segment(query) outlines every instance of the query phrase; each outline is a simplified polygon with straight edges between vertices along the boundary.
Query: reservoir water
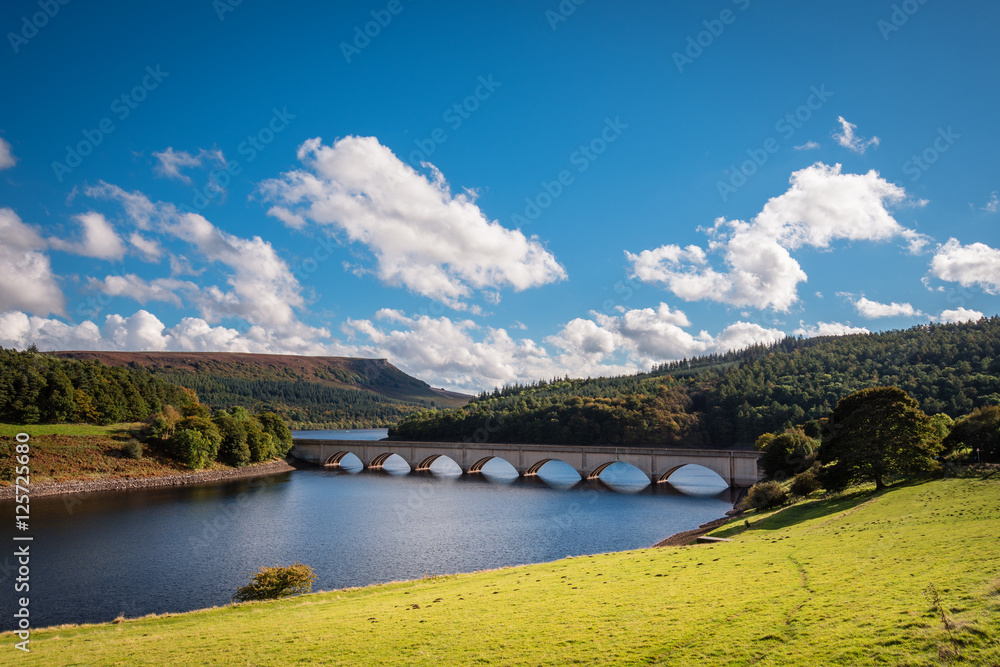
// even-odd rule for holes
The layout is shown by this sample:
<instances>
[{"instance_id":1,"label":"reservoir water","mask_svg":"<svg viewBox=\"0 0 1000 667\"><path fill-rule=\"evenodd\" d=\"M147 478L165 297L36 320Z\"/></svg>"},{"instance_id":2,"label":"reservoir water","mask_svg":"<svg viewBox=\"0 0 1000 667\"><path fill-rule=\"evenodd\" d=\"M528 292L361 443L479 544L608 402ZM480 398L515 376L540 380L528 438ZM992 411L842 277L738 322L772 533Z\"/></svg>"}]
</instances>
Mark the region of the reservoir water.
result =
<instances>
[{"instance_id":1,"label":"reservoir water","mask_svg":"<svg viewBox=\"0 0 1000 667\"><path fill-rule=\"evenodd\" d=\"M483 477L456 474L445 459L430 473L411 474L401 460L386 472L308 469L254 479L194 486L97 493L74 500L60 496L32 498L31 589L31 626L108 621L120 615L135 617L150 613L177 612L225 604L259 567L300 562L312 566L318 576L314 591L551 560L569 556L648 547L667 536L721 516L733 504L730 492L714 473L692 466L679 470L668 484L649 486L639 472L609 468L604 477L613 488L601 482L580 482L575 472L554 462L542 469L542 479L516 478L503 462L491 462ZM384 430L295 434L378 440ZM16 571L11 556L0 557L0 586L10 591ZM12 629L12 595L4 595L1 629Z\"/></svg>"}]
</instances>

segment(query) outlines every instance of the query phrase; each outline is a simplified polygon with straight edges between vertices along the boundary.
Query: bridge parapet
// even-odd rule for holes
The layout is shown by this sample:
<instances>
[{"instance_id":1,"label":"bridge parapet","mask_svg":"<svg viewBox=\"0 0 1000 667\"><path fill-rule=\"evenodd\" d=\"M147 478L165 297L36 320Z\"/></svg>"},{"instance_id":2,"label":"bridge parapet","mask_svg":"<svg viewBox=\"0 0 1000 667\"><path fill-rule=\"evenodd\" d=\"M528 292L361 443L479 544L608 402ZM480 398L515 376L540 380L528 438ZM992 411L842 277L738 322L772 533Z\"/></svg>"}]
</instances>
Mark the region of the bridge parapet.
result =
<instances>
[{"instance_id":1,"label":"bridge parapet","mask_svg":"<svg viewBox=\"0 0 1000 667\"><path fill-rule=\"evenodd\" d=\"M320 440L296 438L290 455L298 459L322 466L339 464L347 452L358 457L364 467L381 467L392 454L397 454L414 470L426 470L439 456L447 456L460 466L464 473L478 474L491 458L501 458L511 464L520 475L534 475L549 460L559 460L569 464L585 479L596 479L610 464L621 461L632 465L648 476L653 483L666 481L678 468L693 464L702 466L715 472L732 487L749 487L761 478L757 468L760 452L743 450L682 449L627 447L485 443L460 443L404 441Z\"/></svg>"}]
</instances>

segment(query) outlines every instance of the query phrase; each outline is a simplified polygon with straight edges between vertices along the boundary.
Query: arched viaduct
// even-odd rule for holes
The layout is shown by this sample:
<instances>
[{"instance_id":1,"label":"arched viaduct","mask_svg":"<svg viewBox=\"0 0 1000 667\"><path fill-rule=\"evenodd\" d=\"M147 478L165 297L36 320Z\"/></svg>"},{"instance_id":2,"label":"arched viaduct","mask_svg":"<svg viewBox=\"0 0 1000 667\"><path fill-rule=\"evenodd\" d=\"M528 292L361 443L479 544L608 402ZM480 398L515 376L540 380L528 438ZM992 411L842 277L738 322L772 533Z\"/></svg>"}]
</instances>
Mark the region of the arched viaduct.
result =
<instances>
[{"instance_id":1,"label":"arched viaduct","mask_svg":"<svg viewBox=\"0 0 1000 667\"><path fill-rule=\"evenodd\" d=\"M548 461L557 460L570 464L584 479L597 479L608 466L619 461L631 464L648 476L653 483L666 481L677 469L690 464L700 465L715 472L732 487L748 487L760 479L757 467L759 452L742 450L681 449L597 446L588 446L394 441L328 440L296 438L291 453L295 458L321 466L339 466L346 453L355 454L365 468L379 469L391 455L397 454L415 471L427 470L439 456L447 456L460 466L463 473L480 474L485 463L494 458L500 458L511 464L523 476L534 476Z\"/></svg>"}]
</instances>

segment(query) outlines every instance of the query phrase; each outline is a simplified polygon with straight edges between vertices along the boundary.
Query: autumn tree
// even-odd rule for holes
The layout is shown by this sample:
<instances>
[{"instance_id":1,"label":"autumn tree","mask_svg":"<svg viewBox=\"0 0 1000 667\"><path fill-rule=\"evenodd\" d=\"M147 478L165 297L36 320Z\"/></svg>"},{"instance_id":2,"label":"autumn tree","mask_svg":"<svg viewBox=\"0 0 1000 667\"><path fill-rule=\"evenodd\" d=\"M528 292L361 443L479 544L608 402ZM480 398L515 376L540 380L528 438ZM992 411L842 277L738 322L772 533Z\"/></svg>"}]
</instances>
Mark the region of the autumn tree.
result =
<instances>
[{"instance_id":1,"label":"autumn tree","mask_svg":"<svg viewBox=\"0 0 1000 667\"><path fill-rule=\"evenodd\" d=\"M934 469L937 465L934 457L942 448L940 437L931 419L919 408L919 404L903 390L895 387L878 387L861 390L840 399L828 422L818 457L826 464L823 470L823 484L828 488L843 488L852 482L873 481L878 490L884 489L888 476L921 472Z\"/></svg>"}]
</instances>

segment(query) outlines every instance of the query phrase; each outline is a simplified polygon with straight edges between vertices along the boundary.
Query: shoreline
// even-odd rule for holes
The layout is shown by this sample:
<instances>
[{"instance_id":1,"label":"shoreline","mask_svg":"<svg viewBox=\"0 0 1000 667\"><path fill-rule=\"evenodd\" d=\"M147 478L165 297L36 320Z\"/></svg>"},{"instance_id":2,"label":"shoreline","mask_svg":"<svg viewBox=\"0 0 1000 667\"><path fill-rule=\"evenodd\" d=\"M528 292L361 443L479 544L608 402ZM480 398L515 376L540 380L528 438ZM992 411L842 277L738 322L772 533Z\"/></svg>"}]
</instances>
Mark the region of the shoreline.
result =
<instances>
[{"instance_id":1,"label":"shoreline","mask_svg":"<svg viewBox=\"0 0 1000 667\"><path fill-rule=\"evenodd\" d=\"M237 468L132 478L103 478L57 482L50 482L28 486L31 498L49 496L110 491L126 491L135 489L179 486L228 481L264 476L293 471L304 467L292 459L281 459L251 465L241 468ZM0 487L0 502L15 499L15 485Z\"/></svg>"}]
</instances>

